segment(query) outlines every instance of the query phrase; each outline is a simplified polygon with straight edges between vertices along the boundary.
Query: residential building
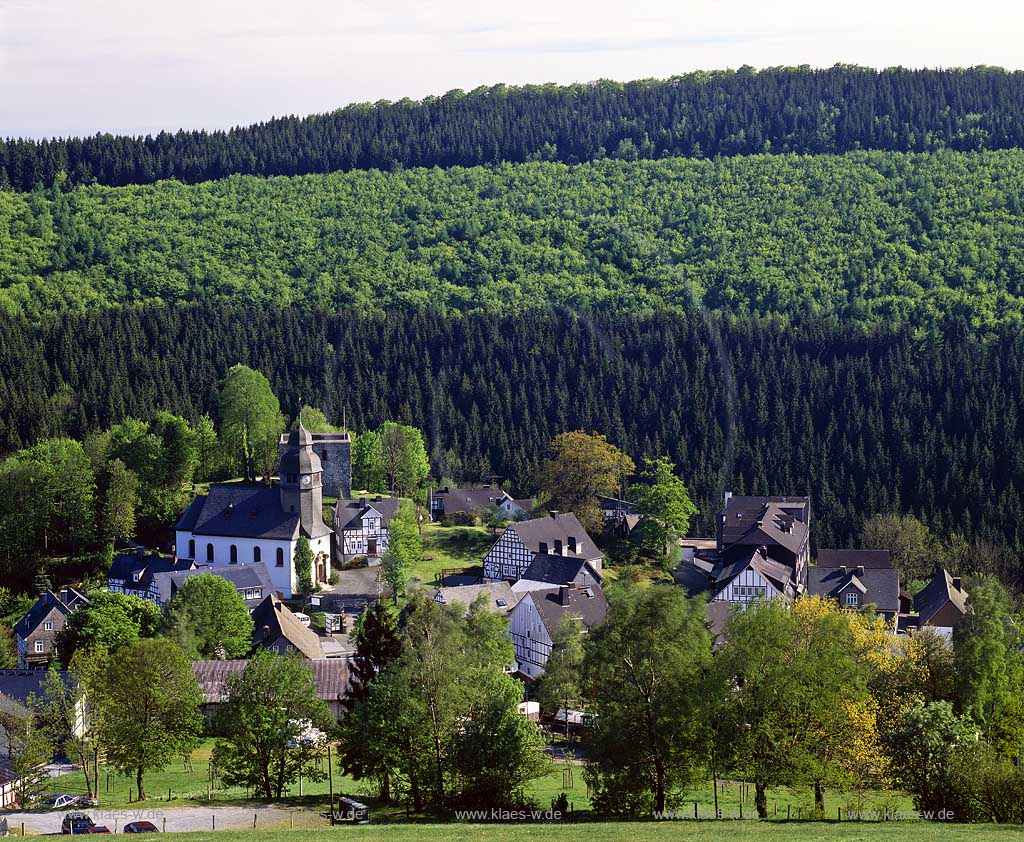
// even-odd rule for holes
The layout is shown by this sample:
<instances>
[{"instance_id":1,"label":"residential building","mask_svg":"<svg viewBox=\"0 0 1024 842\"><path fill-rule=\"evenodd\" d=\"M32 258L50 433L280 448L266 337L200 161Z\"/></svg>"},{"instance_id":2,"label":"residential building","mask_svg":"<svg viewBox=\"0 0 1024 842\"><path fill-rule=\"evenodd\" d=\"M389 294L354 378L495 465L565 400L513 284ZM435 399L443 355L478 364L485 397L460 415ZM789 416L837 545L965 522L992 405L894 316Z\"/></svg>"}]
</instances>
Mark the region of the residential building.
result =
<instances>
[{"instance_id":1,"label":"residential building","mask_svg":"<svg viewBox=\"0 0 1024 842\"><path fill-rule=\"evenodd\" d=\"M317 660L325 657L318 635L304 624L278 599L272 595L266 597L251 613L254 625L253 640L253 648L262 647L274 650L280 654L296 651L311 660Z\"/></svg>"},{"instance_id":2,"label":"residential building","mask_svg":"<svg viewBox=\"0 0 1024 842\"><path fill-rule=\"evenodd\" d=\"M913 597L914 613L900 618L900 629L909 632L928 627L947 640L951 641L954 628L963 620L969 610L969 596L963 585L961 577L953 576L943 569L938 569L927 585Z\"/></svg>"},{"instance_id":3,"label":"residential building","mask_svg":"<svg viewBox=\"0 0 1024 842\"><path fill-rule=\"evenodd\" d=\"M585 558L538 553L523 572L521 578L511 585L511 589L514 593L521 594L527 591L548 589L552 587L571 584L581 588L596 584L600 585L602 581L601 575Z\"/></svg>"},{"instance_id":4,"label":"residential building","mask_svg":"<svg viewBox=\"0 0 1024 842\"><path fill-rule=\"evenodd\" d=\"M32 698L43 698L50 671L39 669L19 669L17 670L0 670L0 708L16 715L28 715L31 711ZM78 699L74 730L77 737L85 733L88 719L88 705L84 696ZM74 673L61 670L55 674L68 686L77 680ZM0 754L4 750L0 745Z\"/></svg>"},{"instance_id":5,"label":"residential building","mask_svg":"<svg viewBox=\"0 0 1024 842\"><path fill-rule=\"evenodd\" d=\"M514 607L520 597L506 581L499 582L438 588L434 595L434 601L443 605L460 604L464 606L467 614L471 605L481 594L485 594L488 601L488 607L503 615L507 615Z\"/></svg>"},{"instance_id":6,"label":"residential building","mask_svg":"<svg viewBox=\"0 0 1024 842\"><path fill-rule=\"evenodd\" d=\"M351 436L346 430L336 432L309 433L312 449L320 461L322 473L322 485L328 495L338 497L350 497L352 492L351 449ZM282 434L279 443L279 457L284 458L290 445L289 434Z\"/></svg>"},{"instance_id":7,"label":"residential building","mask_svg":"<svg viewBox=\"0 0 1024 842\"><path fill-rule=\"evenodd\" d=\"M313 450L313 436L301 425L289 435L280 460L280 482L277 488L230 485L212 485L208 495L197 496L176 525L177 557L218 567L246 562L266 564L275 588L288 599L296 590L298 582L293 560L299 537L308 539L314 558L310 575L314 583L325 583L330 578L333 531L323 521L322 484L322 466L320 458Z\"/></svg>"},{"instance_id":8,"label":"residential building","mask_svg":"<svg viewBox=\"0 0 1024 842\"><path fill-rule=\"evenodd\" d=\"M499 486L485 485L477 487L446 487L430 490L429 495L430 514L432 519L436 521L449 517L461 515L470 517L477 516L490 506L495 506L510 519L526 515L533 506L525 507L522 502L514 499Z\"/></svg>"},{"instance_id":9,"label":"residential building","mask_svg":"<svg viewBox=\"0 0 1024 842\"><path fill-rule=\"evenodd\" d=\"M81 606L89 604L89 600L80 592L72 587L64 587L55 592L49 590L43 593L15 626L19 667L24 668L45 668L55 655L55 640L70 615Z\"/></svg>"},{"instance_id":10,"label":"residential building","mask_svg":"<svg viewBox=\"0 0 1024 842\"><path fill-rule=\"evenodd\" d=\"M564 617L571 615L580 618L582 633L587 632L605 620L609 606L602 590L598 583L587 587L579 588L569 585L525 592L512 610L509 626L519 672L530 679L534 679L541 675L550 655L558 627Z\"/></svg>"},{"instance_id":11,"label":"residential building","mask_svg":"<svg viewBox=\"0 0 1024 842\"><path fill-rule=\"evenodd\" d=\"M640 513L634 504L621 498L599 495L598 502L602 515L607 525L611 527L617 526L628 516L638 517Z\"/></svg>"},{"instance_id":12,"label":"residential building","mask_svg":"<svg viewBox=\"0 0 1024 842\"><path fill-rule=\"evenodd\" d=\"M487 553L483 562L483 578L488 581L518 581L537 555L552 555L583 559L589 563L594 571L601 573L603 556L573 513L552 512L547 516L510 524Z\"/></svg>"},{"instance_id":13,"label":"residential building","mask_svg":"<svg viewBox=\"0 0 1024 842\"><path fill-rule=\"evenodd\" d=\"M369 501L366 497L338 500L334 512L334 529L343 562L360 555L369 558L378 558L388 551L388 524L397 513L400 502L399 498L383 498L378 496Z\"/></svg>"},{"instance_id":14,"label":"residential building","mask_svg":"<svg viewBox=\"0 0 1024 842\"><path fill-rule=\"evenodd\" d=\"M212 720L221 703L225 700L228 678L243 673L247 660L203 660L192 662L192 671L204 694L204 701L200 708L208 721ZM311 670L317 695L328 706L334 719L339 721L344 714L344 702L349 688L349 660L344 658L307 660L306 664Z\"/></svg>"},{"instance_id":15,"label":"residential building","mask_svg":"<svg viewBox=\"0 0 1024 842\"><path fill-rule=\"evenodd\" d=\"M108 572L108 590L138 597L154 602L157 606L163 606L166 601L160 591L158 575L190 570L197 566L193 559L178 559L153 554L147 555L141 547L135 552L115 555Z\"/></svg>"},{"instance_id":16,"label":"residential building","mask_svg":"<svg viewBox=\"0 0 1024 842\"><path fill-rule=\"evenodd\" d=\"M832 599L842 608L856 610L871 606L882 616L895 634L900 607L900 593L899 572L892 567L889 550L820 549L817 554L817 565L809 568L807 593Z\"/></svg>"},{"instance_id":17,"label":"residential building","mask_svg":"<svg viewBox=\"0 0 1024 842\"><path fill-rule=\"evenodd\" d=\"M161 601L157 604L166 604L188 579L198 575L209 574L222 578L234 586L251 612L268 596L276 595L276 590L268 569L264 562L223 566L198 565L193 568L183 571L158 574L155 578Z\"/></svg>"}]
</instances>

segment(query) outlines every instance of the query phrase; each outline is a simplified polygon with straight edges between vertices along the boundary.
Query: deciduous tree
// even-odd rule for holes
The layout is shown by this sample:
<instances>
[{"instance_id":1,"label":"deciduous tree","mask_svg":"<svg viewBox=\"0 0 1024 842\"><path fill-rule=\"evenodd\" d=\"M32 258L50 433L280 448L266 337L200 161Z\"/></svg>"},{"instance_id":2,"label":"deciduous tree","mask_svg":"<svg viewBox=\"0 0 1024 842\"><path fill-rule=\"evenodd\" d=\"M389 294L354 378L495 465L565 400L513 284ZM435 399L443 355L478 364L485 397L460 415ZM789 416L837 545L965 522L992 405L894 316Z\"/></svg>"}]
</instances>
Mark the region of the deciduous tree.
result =
<instances>
[{"instance_id":1,"label":"deciduous tree","mask_svg":"<svg viewBox=\"0 0 1024 842\"><path fill-rule=\"evenodd\" d=\"M175 641L192 659L230 659L243 657L252 647L253 621L244 600L236 588L224 578L210 574L189 577L177 591L167 606L163 624L165 636Z\"/></svg>"}]
</instances>

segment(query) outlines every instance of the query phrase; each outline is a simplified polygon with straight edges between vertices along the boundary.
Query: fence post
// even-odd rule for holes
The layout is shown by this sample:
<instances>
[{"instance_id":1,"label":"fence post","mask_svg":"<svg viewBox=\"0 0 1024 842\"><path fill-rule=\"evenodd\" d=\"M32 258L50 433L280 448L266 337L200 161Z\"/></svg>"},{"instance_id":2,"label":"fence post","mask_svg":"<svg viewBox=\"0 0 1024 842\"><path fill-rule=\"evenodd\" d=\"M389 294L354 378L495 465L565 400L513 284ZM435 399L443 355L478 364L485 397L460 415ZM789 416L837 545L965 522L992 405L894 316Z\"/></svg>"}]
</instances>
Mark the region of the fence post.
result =
<instances>
[{"instance_id":1,"label":"fence post","mask_svg":"<svg viewBox=\"0 0 1024 842\"><path fill-rule=\"evenodd\" d=\"M163 823L162 821L163 827L163 832L166 833L166 817L167 816L163 817Z\"/></svg>"},{"instance_id":2,"label":"fence post","mask_svg":"<svg viewBox=\"0 0 1024 842\"><path fill-rule=\"evenodd\" d=\"M694 803L694 819L698 819L698 807L696 799L693 803Z\"/></svg>"},{"instance_id":3,"label":"fence post","mask_svg":"<svg viewBox=\"0 0 1024 842\"><path fill-rule=\"evenodd\" d=\"M791 819L791 805L787 804L787 821Z\"/></svg>"},{"instance_id":4,"label":"fence post","mask_svg":"<svg viewBox=\"0 0 1024 842\"><path fill-rule=\"evenodd\" d=\"M257 829L256 828L257 820L257 813L254 812L253 825L253 830Z\"/></svg>"},{"instance_id":5,"label":"fence post","mask_svg":"<svg viewBox=\"0 0 1024 842\"><path fill-rule=\"evenodd\" d=\"M837 820L841 822L842 821L841 812L841 807L837 807Z\"/></svg>"},{"instance_id":6,"label":"fence post","mask_svg":"<svg viewBox=\"0 0 1024 842\"><path fill-rule=\"evenodd\" d=\"M216 815L212 813L211 819L212 817L212 830L216 831Z\"/></svg>"},{"instance_id":7,"label":"fence post","mask_svg":"<svg viewBox=\"0 0 1024 842\"><path fill-rule=\"evenodd\" d=\"M743 807L742 800L739 805L739 818L742 819L743 817Z\"/></svg>"}]
</instances>

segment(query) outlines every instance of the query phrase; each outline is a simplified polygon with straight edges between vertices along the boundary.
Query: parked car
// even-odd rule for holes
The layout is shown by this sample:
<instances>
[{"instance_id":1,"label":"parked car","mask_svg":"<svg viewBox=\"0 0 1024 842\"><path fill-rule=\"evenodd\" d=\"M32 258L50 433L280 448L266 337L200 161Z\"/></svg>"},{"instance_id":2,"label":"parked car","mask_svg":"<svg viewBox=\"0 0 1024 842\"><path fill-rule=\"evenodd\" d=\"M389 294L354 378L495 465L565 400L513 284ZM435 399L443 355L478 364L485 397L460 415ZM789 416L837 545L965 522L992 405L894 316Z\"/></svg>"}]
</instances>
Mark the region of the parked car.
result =
<instances>
[{"instance_id":1,"label":"parked car","mask_svg":"<svg viewBox=\"0 0 1024 842\"><path fill-rule=\"evenodd\" d=\"M158 832L158 828L151 822L147 821L134 821L126 824L123 829L123 833L145 833Z\"/></svg>"},{"instance_id":2,"label":"parked car","mask_svg":"<svg viewBox=\"0 0 1024 842\"><path fill-rule=\"evenodd\" d=\"M64 816L61 826L61 833L67 835L82 834L87 833L95 824L89 815L81 812L69 812Z\"/></svg>"},{"instance_id":3,"label":"parked car","mask_svg":"<svg viewBox=\"0 0 1024 842\"><path fill-rule=\"evenodd\" d=\"M110 829L106 826L102 825L94 825L88 829L86 833L95 834L109 834L111 833Z\"/></svg>"},{"instance_id":4,"label":"parked car","mask_svg":"<svg viewBox=\"0 0 1024 842\"><path fill-rule=\"evenodd\" d=\"M79 796L68 794L51 794L45 798L46 806L51 809L65 809L69 807L77 805L79 801Z\"/></svg>"}]
</instances>

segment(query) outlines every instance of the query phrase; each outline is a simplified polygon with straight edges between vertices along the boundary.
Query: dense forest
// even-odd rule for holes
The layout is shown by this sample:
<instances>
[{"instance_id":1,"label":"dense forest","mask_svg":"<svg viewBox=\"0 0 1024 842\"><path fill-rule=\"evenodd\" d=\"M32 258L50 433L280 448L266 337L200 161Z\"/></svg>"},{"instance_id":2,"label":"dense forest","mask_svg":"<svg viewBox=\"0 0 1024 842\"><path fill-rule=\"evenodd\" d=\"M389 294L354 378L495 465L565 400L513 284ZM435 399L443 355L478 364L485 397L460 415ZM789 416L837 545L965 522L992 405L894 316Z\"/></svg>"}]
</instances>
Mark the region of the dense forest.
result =
<instances>
[{"instance_id":1,"label":"dense forest","mask_svg":"<svg viewBox=\"0 0 1024 842\"><path fill-rule=\"evenodd\" d=\"M701 307L737 315L778 315L790 320L831 318L848 325L911 324L923 329L950 320L974 330L1021 323L1024 293L1024 150L973 153L945 151L925 154L857 152L839 156L763 155L712 160L602 161L574 166L544 162L465 168L359 172L270 179L240 176L194 186L169 181L147 186L54 188L23 194L0 191L0 312L39 318L50 312L130 303L234 301L261 307L300 304L317 309L347 307L379 311L394 305L499 312L545 302L571 307L648 312L662 306L688 312Z\"/></svg>"},{"instance_id":2,"label":"dense forest","mask_svg":"<svg viewBox=\"0 0 1024 842\"><path fill-rule=\"evenodd\" d=\"M146 417L159 407L193 419L215 411L217 383L231 365L239 361L266 372L287 413L310 402L359 431L391 418L424 428L435 474L472 482L494 471L508 479L517 493L532 491L533 471L554 433L579 428L601 431L635 457L668 453L700 503L705 530L724 489L752 493L806 493L812 497L818 546L851 542L866 514L891 510L913 511L940 533L957 532L1022 550L1024 543L1024 335L1008 330L984 343L955 332L920 340L907 331L862 332L815 322L793 329L772 320L734 320L711 316L600 314L585 316L541 309L507 317L399 312L370 316L354 310L332 313L209 306L128 308L57 316L40 326L0 316L0 427L4 452L46 436L81 436L129 416Z\"/></svg>"},{"instance_id":3,"label":"dense forest","mask_svg":"<svg viewBox=\"0 0 1024 842\"><path fill-rule=\"evenodd\" d=\"M665 80L515 87L500 85L413 101L353 105L328 114L281 118L230 131L161 133L155 137L98 136L80 139L0 142L0 185L29 191L39 184L51 185L61 171L75 184L127 185L171 178L194 183L234 174L291 175L353 169L469 165L542 159L572 163L605 157L712 156L771 152L838 153L859 149L904 151L999 149L1024 146L1024 73L985 67L948 70L873 69L838 65L825 71L804 67L693 73Z\"/></svg>"}]
</instances>

